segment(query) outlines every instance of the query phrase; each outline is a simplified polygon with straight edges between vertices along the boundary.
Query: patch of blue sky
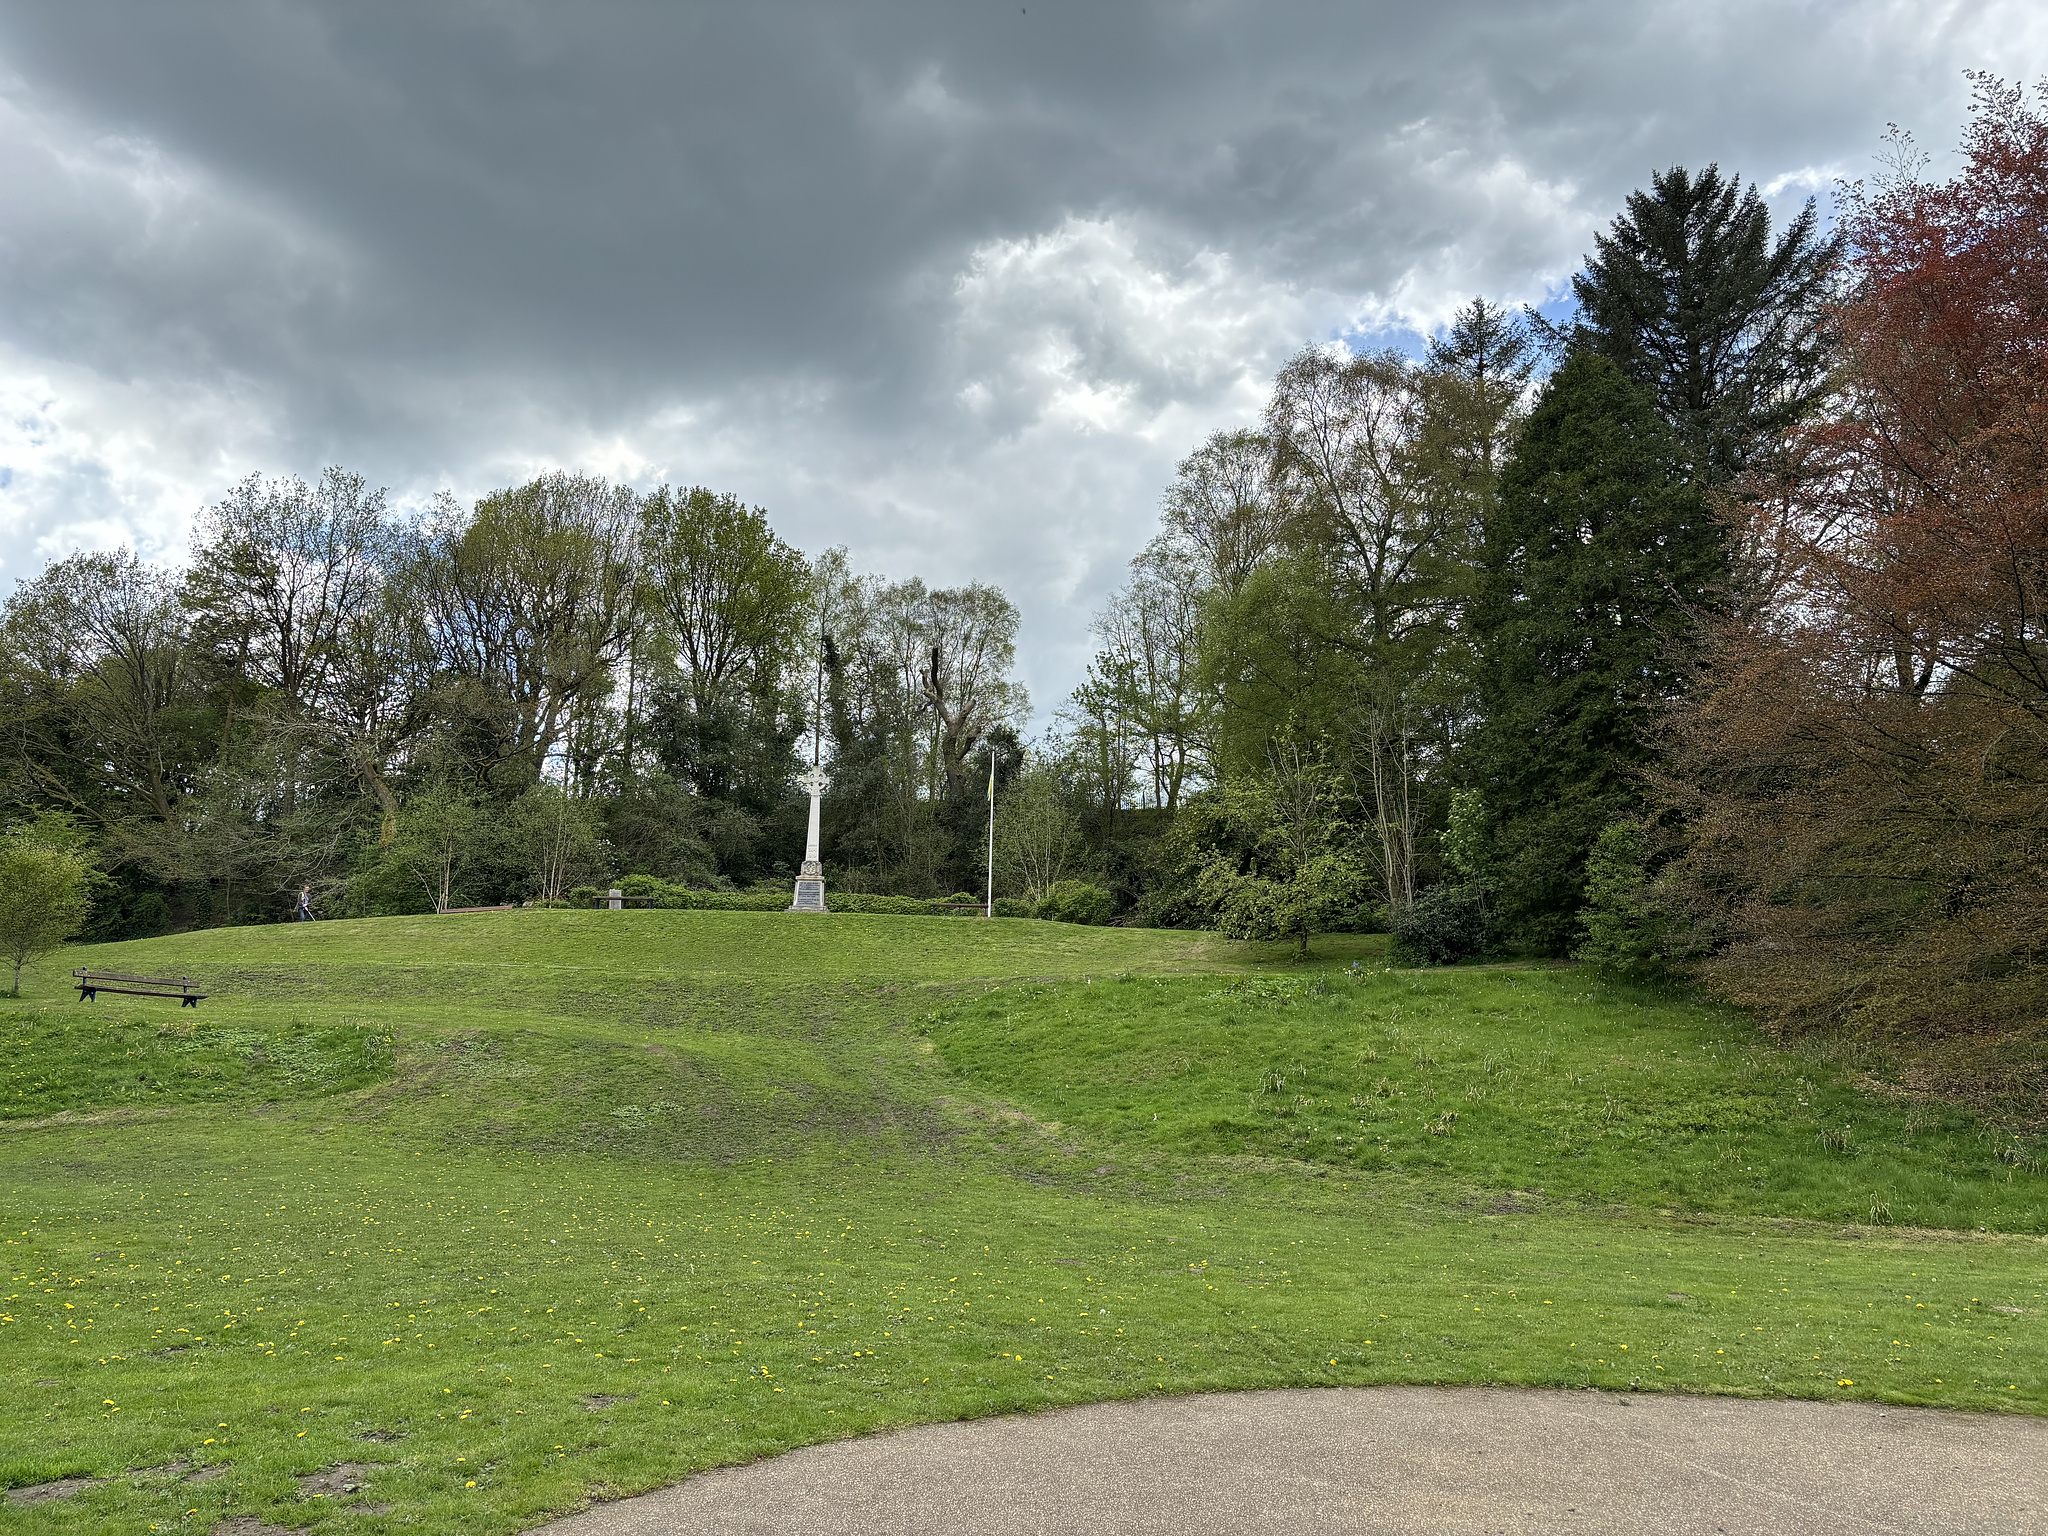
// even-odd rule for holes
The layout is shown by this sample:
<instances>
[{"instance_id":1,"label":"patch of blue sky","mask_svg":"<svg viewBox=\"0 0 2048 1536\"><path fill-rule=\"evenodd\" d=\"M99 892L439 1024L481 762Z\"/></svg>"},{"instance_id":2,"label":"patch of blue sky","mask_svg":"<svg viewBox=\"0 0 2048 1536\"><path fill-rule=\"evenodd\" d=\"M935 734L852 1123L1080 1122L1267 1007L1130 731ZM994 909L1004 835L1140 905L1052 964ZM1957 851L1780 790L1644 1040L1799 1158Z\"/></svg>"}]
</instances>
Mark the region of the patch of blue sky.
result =
<instances>
[{"instance_id":1,"label":"patch of blue sky","mask_svg":"<svg viewBox=\"0 0 2048 1536\"><path fill-rule=\"evenodd\" d=\"M1419 360L1425 355L1430 339L1442 335L1447 326L1427 332L1411 326L1391 324L1359 327L1340 327L1329 333L1328 340L1341 345L1354 355L1391 349L1407 358ZM1546 320L1557 323L1570 319L1577 307L1566 282L1531 307Z\"/></svg>"}]
</instances>

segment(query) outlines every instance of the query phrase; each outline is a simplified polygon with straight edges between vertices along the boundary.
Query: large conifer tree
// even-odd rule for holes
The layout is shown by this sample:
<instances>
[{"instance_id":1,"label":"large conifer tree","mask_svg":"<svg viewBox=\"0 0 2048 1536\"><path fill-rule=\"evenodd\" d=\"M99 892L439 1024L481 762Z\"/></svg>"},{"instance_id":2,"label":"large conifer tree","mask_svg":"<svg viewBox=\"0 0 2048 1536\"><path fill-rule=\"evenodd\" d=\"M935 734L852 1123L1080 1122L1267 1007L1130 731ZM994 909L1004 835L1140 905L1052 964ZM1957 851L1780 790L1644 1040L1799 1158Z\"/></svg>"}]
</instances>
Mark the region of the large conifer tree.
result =
<instances>
[{"instance_id":1,"label":"large conifer tree","mask_svg":"<svg viewBox=\"0 0 2048 1536\"><path fill-rule=\"evenodd\" d=\"M1553 338L1612 358L1632 380L1651 390L1662 414L1679 432L1695 475L1708 484L1724 483L1809 411L1826 387L1829 361L1820 322L1842 260L1841 237L1822 233L1811 199L1774 240L1769 209L1757 189L1711 165L1696 175L1679 166L1653 175L1650 189L1633 193L1572 284L1579 311L1575 325Z\"/></svg>"},{"instance_id":2,"label":"large conifer tree","mask_svg":"<svg viewBox=\"0 0 2048 1536\"><path fill-rule=\"evenodd\" d=\"M1681 686L1700 610L1710 603L1725 560L1720 529L1692 481L1684 446L1644 391L1607 358L1580 352L1554 373L1529 418L1488 526L1472 619L1482 720L1468 760L1489 808L1500 913L1511 934L1555 954L1570 947L1582 898L1585 859L1602 827L1639 802L1634 772L1649 756L1648 735L1655 713Z\"/></svg>"}]
</instances>

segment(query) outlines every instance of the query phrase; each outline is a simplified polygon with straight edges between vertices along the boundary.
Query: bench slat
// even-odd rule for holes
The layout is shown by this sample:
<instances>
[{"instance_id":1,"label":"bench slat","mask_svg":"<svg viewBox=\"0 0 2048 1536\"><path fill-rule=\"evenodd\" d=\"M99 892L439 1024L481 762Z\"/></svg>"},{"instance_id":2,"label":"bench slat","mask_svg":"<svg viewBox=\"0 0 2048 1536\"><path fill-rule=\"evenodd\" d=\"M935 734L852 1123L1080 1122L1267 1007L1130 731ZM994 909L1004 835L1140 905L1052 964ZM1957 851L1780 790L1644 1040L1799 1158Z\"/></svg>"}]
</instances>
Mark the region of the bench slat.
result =
<instances>
[{"instance_id":1,"label":"bench slat","mask_svg":"<svg viewBox=\"0 0 2048 1536\"><path fill-rule=\"evenodd\" d=\"M190 977L170 978L136 976L124 973L99 972L80 967L72 972L80 1001L94 999L100 993L179 1000L182 1007L194 1007L209 995L197 989Z\"/></svg>"},{"instance_id":2,"label":"bench slat","mask_svg":"<svg viewBox=\"0 0 2048 1536\"><path fill-rule=\"evenodd\" d=\"M105 992L114 994L204 1000L209 994L187 991L146 991L125 987L101 985L95 983L81 986L81 991L98 992Z\"/></svg>"}]
</instances>

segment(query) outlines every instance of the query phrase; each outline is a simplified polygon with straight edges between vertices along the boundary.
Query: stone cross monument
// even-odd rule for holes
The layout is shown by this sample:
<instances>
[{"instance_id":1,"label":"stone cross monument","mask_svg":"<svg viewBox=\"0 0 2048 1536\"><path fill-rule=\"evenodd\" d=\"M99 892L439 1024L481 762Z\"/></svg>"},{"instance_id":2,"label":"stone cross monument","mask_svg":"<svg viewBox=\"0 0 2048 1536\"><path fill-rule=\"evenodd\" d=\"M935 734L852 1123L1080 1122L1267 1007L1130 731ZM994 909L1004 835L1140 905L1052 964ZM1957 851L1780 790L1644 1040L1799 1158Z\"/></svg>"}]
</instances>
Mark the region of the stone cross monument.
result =
<instances>
[{"instance_id":1,"label":"stone cross monument","mask_svg":"<svg viewBox=\"0 0 2048 1536\"><path fill-rule=\"evenodd\" d=\"M830 788L830 781L816 763L795 782L810 795L806 853L795 884L793 901L789 910L793 912L825 912L824 883L820 858L820 797Z\"/></svg>"}]
</instances>

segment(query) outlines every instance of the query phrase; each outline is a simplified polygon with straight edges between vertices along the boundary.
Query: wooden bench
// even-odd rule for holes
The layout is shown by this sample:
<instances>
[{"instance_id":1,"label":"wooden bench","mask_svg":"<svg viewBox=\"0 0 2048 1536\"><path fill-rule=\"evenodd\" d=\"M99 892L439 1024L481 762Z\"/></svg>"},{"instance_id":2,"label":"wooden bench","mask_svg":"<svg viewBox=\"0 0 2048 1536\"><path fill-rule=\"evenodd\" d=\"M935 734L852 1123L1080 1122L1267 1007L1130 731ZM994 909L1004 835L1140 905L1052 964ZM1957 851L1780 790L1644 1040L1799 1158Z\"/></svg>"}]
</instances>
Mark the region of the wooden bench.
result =
<instances>
[{"instance_id":1,"label":"wooden bench","mask_svg":"<svg viewBox=\"0 0 2048 1536\"><path fill-rule=\"evenodd\" d=\"M960 902L948 900L935 900L929 905L942 914L969 913L977 915L986 915L986 904L982 901Z\"/></svg>"},{"instance_id":2,"label":"wooden bench","mask_svg":"<svg viewBox=\"0 0 2048 1536\"><path fill-rule=\"evenodd\" d=\"M81 1000L94 1000L99 992L146 997L178 998L182 1007L195 1007L207 994L197 990L189 977L173 978L146 977L81 968L73 972Z\"/></svg>"}]
</instances>

